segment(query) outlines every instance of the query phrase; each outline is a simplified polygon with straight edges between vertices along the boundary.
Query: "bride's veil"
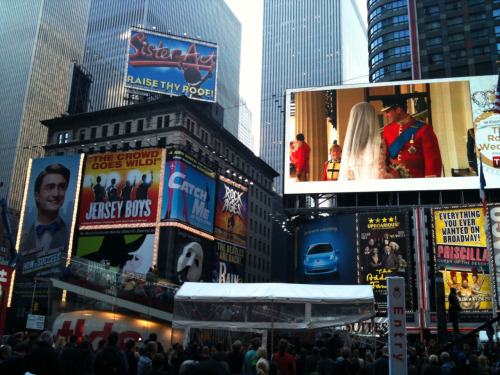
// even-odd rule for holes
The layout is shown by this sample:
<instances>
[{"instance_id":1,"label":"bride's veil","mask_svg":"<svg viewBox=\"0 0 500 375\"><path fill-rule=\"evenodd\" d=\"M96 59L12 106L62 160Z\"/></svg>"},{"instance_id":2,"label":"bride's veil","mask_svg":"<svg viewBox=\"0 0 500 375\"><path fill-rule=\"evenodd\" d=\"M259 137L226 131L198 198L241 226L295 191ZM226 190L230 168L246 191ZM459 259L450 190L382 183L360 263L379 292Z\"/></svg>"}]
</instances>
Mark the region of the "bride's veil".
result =
<instances>
[{"instance_id":1,"label":"bride's veil","mask_svg":"<svg viewBox=\"0 0 500 375\"><path fill-rule=\"evenodd\" d=\"M379 178L379 163L381 142L380 131L376 116L375 110L372 105L366 102L361 102L352 107L349 120L343 147L341 165L339 173L339 181L348 179L349 170L353 172L354 178L364 180Z\"/></svg>"}]
</instances>

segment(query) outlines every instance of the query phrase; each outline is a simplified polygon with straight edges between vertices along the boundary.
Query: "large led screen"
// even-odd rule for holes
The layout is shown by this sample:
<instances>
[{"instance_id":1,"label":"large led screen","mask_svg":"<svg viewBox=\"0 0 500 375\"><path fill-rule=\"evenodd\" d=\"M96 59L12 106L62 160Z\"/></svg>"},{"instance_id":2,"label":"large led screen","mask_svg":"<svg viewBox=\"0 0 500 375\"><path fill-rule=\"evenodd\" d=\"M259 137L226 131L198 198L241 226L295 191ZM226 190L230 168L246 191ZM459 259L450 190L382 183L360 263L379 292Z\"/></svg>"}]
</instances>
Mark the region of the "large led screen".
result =
<instances>
[{"instance_id":1,"label":"large led screen","mask_svg":"<svg viewBox=\"0 0 500 375\"><path fill-rule=\"evenodd\" d=\"M451 209L434 209L432 215L434 228L433 233L435 246L434 251L436 277L443 277L446 300L446 307L448 307L448 296L452 287L456 289L459 302L463 310L463 321L467 320L465 313L477 311L491 312L492 304L491 275L489 253L484 229L485 221L482 207L462 207Z\"/></svg>"},{"instance_id":2,"label":"large led screen","mask_svg":"<svg viewBox=\"0 0 500 375\"><path fill-rule=\"evenodd\" d=\"M20 240L19 251L23 256L22 262L19 267L23 274L33 274L42 275L58 269L63 255L67 253L71 236L80 169L80 154L37 159L33 160L29 178Z\"/></svg>"},{"instance_id":3,"label":"large led screen","mask_svg":"<svg viewBox=\"0 0 500 375\"><path fill-rule=\"evenodd\" d=\"M286 94L287 105L285 125L285 158L284 189L286 194L350 192L475 189L479 186L478 165L481 153L487 188L500 188L500 115L493 112L497 76L483 76L442 80L373 84L366 86L359 85L288 90Z\"/></svg>"},{"instance_id":4,"label":"large led screen","mask_svg":"<svg viewBox=\"0 0 500 375\"><path fill-rule=\"evenodd\" d=\"M159 192L159 185L162 163L162 149L157 149L89 155L86 162L85 173L82 187L79 222L79 226L149 223L156 223Z\"/></svg>"},{"instance_id":5,"label":"large led screen","mask_svg":"<svg viewBox=\"0 0 500 375\"><path fill-rule=\"evenodd\" d=\"M357 255L355 237L355 215L345 215L343 216L334 216L313 220L300 226L296 232L297 246L296 272L298 282L309 284L325 284L342 285L357 284L356 275L356 263Z\"/></svg>"},{"instance_id":6,"label":"large led screen","mask_svg":"<svg viewBox=\"0 0 500 375\"><path fill-rule=\"evenodd\" d=\"M216 98L216 87L218 50L216 44L192 40L175 36L136 29L132 29L129 45L129 50L125 86L134 89L178 96L185 95L194 99L215 102Z\"/></svg>"}]
</instances>

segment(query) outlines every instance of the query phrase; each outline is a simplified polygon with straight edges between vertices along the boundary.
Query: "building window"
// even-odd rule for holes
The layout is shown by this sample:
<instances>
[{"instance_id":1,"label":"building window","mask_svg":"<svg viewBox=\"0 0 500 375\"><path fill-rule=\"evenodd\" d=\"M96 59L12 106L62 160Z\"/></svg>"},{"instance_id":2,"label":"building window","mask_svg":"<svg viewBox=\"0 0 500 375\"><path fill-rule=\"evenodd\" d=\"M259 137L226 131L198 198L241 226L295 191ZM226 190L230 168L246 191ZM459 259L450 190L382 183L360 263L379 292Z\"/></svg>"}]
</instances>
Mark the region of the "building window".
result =
<instances>
[{"instance_id":1,"label":"building window","mask_svg":"<svg viewBox=\"0 0 500 375\"><path fill-rule=\"evenodd\" d=\"M168 114L166 117L165 115L164 121L164 125L165 127L169 127L170 121L170 117Z\"/></svg>"},{"instance_id":2,"label":"building window","mask_svg":"<svg viewBox=\"0 0 500 375\"><path fill-rule=\"evenodd\" d=\"M64 156L65 152L64 154L64 151L60 151L56 153L56 156Z\"/></svg>"},{"instance_id":3,"label":"building window","mask_svg":"<svg viewBox=\"0 0 500 375\"><path fill-rule=\"evenodd\" d=\"M381 52L373 57L370 61L370 67L374 67L377 63L384 61L391 58L398 58L396 57L406 56L410 54L410 46L408 45L404 45L406 46L402 46L388 49Z\"/></svg>"},{"instance_id":4,"label":"building window","mask_svg":"<svg viewBox=\"0 0 500 375\"><path fill-rule=\"evenodd\" d=\"M450 55L450 60L459 60L463 59L467 57L467 53L465 49L462 49L458 50L450 51L449 57Z\"/></svg>"},{"instance_id":5,"label":"building window","mask_svg":"<svg viewBox=\"0 0 500 375\"><path fill-rule=\"evenodd\" d=\"M380 7L375 8L373 12L370 13L369 18L369 22L370 22L376 18L383 14L387 14L386 12L390 11L393 12L399 10L408 8L407 7L407 1L393 1L393 2L381 5Z\"/></svg>"},{"instance_id":6,"label":"building window","mask_svg":"<svg viewBox=\"0 0 500 375\"><path fill-rule=\"evenodd\" d=\"M500 43L497 43L497 53L500 54Z\"/></svg>"},{"instance_id":7,"label":"building window","mask_svg":"<svg viewBox=\"0 0 500 375\"><path fill-rule=\"evenodd\" d=\"M369 31L369 38L383 29L387 27L393 27L405 24L409 23L408 22L408 15L406 14L404 15L396 16L385 19L379 22L372 26L372 27Z\"/></svg>"},{"instance_id":8,"label":"building window","mask_svg":"<svg viewBox=\"0 0 500 375\"><path fill-rule=\"evenodd\" d=\"M57 143L59 144L63 144L68 143L69 135L69 133L68 132L58 133L58 138Z\"/></svg>"},{"instance_id":9,"label":"building window","mask_svg":"<svg viewBox=\"0 0 500 375\"><path fill-rule=\"evenodd\" d=\"M108 135L108 126L106 125L105 124L102 128L102 137L107 137Z\"/></svg>"},{"instance_id":10,"label":"building window","mask_svg":"<svg viewBox=\"0 0 500 375\"><path fill-rule=\"evenodd\" d=\"M88 152L89 154L93 154L94 152L94 147L89 147Z\"/></svg>"},{"instance_id":11,"label":"building window","mask_svg":"<svg viewBox=\"0 0 500 375\"><path fill-rule=\"evenodd\" d=\"M480 29L472 30L471 33L471 39L479 39L486 38L489 36L488 29L486 28L482 28Z\"/></svg>"},{"instance_id":12,"label":"building window","mask_svg":"<svg viewBox=\"0 0 500 375\"><path fill-rule=\"evenodd\" d=\"M442 53L437 53L439 54L433 54L428 57L428 61L429 65L442 64L444 61L444 57Z\"/></svg>"},{"instance_id":13,"label":"building window","mask_svg":"<svg viewBox=\"0 0 500 375\"><path fill-rule=\"evenodd\" d=\"M92 127L91 130L91 134L90 136L93 141L97 136L97 129L96 127Z\"/></svg>"},{"instance_id":14,"label":"building window","mask_svg":"<svg viewBox=\"0 0 500 375\"><path fill-rule=\"evenodd\" d=\"M105 153L106 151L106 146L100 146L99 148L99 152L101 153Z\"/></svg>"},{"instance_id":15,"label":"building window","mask_svg":"<svg viewBox=\"0 0 500 375\"><path fill-rule=\"evenodd\" d=\"M411 70L411 62L407 61L408 62L403 62L390 65L377 70L371 76L372 81L376 81L385 77L386 76L390 75L399 74L412 71Z\"/></svg>"},{"instance_id":16,"label":"building window","mask_svg":"<svg viewBox=\"0 0 500 375\"><path fill-rule=\"evenodd\" d=\"M125 134L129 134L131 133L132 123L133 122L129 121L125 123Z\"/></svg>"},{"instance_id":17,"label":"building window","mask_svg":"<svg viewBox=\"0 0 500 375\"><path fill-rule=\"evenodd\" d=\"M124 150L126 151L130 149L130 143L128 142L123 142L123 150Z\"/></svg>"},{"instance_id":18,"label":"building window","mask_svg":"<svg viewBox=\"0 0 500 375\"><path fill-rule=\"evenodd\" d=\"M436 30L441 28L441 24L440 21L431 21L433 22L426 23L425 26L425 30L427 31L431 31Z\"/></svg>"},{"instance_id":19,"label":"building window","mask_svg":"<svg viewBox=\"0 0 500 375\"><path fill-rule=\"evenodd\" d=\"M495 26L495 35L496 37L500 37L500 26Z\"/></svg>"},{"instance_id":20,"label":"building window","mask_svg":"<svg viewBox=\"0 0 500 375\"><path fill-rule=\"evenodd\" d=\"M427 48L431 48L439 46L442 44L442 38L440 37L433 37L435 38L430 38L426 40L426 42Z\"/></svg>"},{"instance_id":21,"label":"building window","mask_svg":"<svg viewBox=\"0 0 500 375\"><path fill-rule=\"evenodd\" d=\"M455 18L448 19L447 22L447 26L450 27L455 27L463 24L463 20L462 17L453 17Z\"/></svg>"},{"instance_id":22,"label":"building window","mask_svg":"<svg viewBox=\"0 0 500 375\"><path fill-rule=\"evenodd\" d=\"M81 141L85 140L85 129L81 129L79 133L79 140Z\"/></svg>"},{"instance_id":23,"label":"building window","mask_svg":"<svg viewBox=\"0 0 500 375\"><path fill-rule=\"evenodd\" d=\"M493 9L493 16L495 20L496 20L500 19L500 9Z\"/></svg>"},{"instance_id":24,"label":"building window","mask_svg":"<svg viewBox=\"0 0 500 375\"><path fill-rule=\"evenodd\" d=\"M142 142L143 141L139 140L135 142L135 147L136 149L140 149L142 146Z\"/></svg>"},{"instance_id":25,"label":"building window","mask_svg":"<svg viewBox=\"0 0 500 375\"><path fill-rule=\"evenodd\" d=\"M194 134L195 132L195 122L190 120L191 119L187 119L187 125L188 131Z\"/></svg>"},{"instance_id":26,"label":"building window","mask_svg":"<svg viewBox=\"0 0 500 375\"><path fill-rule=\"evenodd\" d=\"M217 140L216 139L214 143L214 147L216 151L216 152L220 154L221 150L221 143Z\"/></svg>"},{"instance_id":27,"label":"building window","mask_svg":"<svg viewBox=\"0 0 500 375\"><path fill-rule=\"evenodd\" d=\"M167 138L165 137L161 137L159 138L158 139L158 147L162 147L162 148L166 146L166 142Z\"/></svg>"},{"instance_id":28,"label":"building window","mask_svg":"<svg viewBox=\"0 0 500 375\"><path fill-rule=\"evenodd\" d=\"M480 5L484 4L484 0L468 0L468 4L472 6Z\"/></svg>"},{"instance_id":29,"label":"building window","mask_svg":"<svg viewBox=\"0 0 500 375\"><path fill-rule=\"evenodd\" d=\"M163 117L162 116L158 116L157 119L157 129L161 129L163 125L162 126L163 121Z\"/></svg>"},{"instance_id":30,"label":"building window","mask_svg":"<svg viewBox=\"0 0 500 375\"><path fill-rule=\"evenodd\" d=\"M391 33L385 34L378 38L373 41L370 45L370 53L377 48L388 43L395 42L403 40L408 40L409 38L409 31L410 30L406 29L404 30L398 31Z\"/></svg>"},{"instance_id":31,"label":"building window","mask_svg":"<svg viewBox=\"0 0 500 375\"><path fill-rule=\"evenodd\" d=\"M116 144L112 144L111 146L111 150L112 152L116 152L118 148L118 145Z\"/></svg>"},{"instance_id":32,"label":"building window","mask_svg":"<svg viewBox=\"0 0 500 375\"><path fill-rule=\"evenodd\" d=\"M474 47L473 49L473 53L475 57L489 56L490 54L490 46L488 45L484 45L482 46Z\"/></svg>"},{"instance_id":33,"label":"building window","mask_svg":"<svg viewBox=\"0 0 500 375\"><path fill-rule=\"evenodd\" d=\"M119 135L120 127L120 123L115 123L113 126L113 135Z\"/></svg>"},{"instance_id":34,"label":"building window","mask_svg":"<svg viewBox=\"0 0 500 375\"><path fill-rule=\"evenodd\" d=\"M486 16L485 12L477 12L479 13L470 14L469 19L471 23L475 22L482 21L486 20Z\"/></svg>"},{"instance_id":35,"label":"building window","mask_svg":"<svg viewBox=\"0 0 500 375\"><path fill-rule=\"evenodd\" d=\"M429 17L427 16L431 16L438 15L440 11L438 5L435 5L431 6L424 8L424 16Z\"/></svg>"},{"instance_id":36,"label":"building window","mask_svg":"<svg viewBox=\"0 0 500 375\"><path fill-rule=\"evenodd\" d=\"M137 126L137 130L138 132L142 132L143 130L144 124L144 120L140 119L142 120L138 120Z\"/></svg>"},{"instance_id":37,"label":"building window","mask_svg":"<svg viewBox=\"0 0 500 375\"><path fill-rule=\"evenodd\" d=\"M204 144L208 144L208 136L209 136L208 132L203 129L201 129L201 139Z\"/></svg>"},{"instance_id":38,"label":"building window","mask_svg":"<svg viewBox=\"0 0 500 375\"><path fill-rule=\"evenodd\" d=\"M454 1L446 3L446 11L450 11L457 10L461 9L462 7L461 1Z\"/></svg>"}]
</instances>

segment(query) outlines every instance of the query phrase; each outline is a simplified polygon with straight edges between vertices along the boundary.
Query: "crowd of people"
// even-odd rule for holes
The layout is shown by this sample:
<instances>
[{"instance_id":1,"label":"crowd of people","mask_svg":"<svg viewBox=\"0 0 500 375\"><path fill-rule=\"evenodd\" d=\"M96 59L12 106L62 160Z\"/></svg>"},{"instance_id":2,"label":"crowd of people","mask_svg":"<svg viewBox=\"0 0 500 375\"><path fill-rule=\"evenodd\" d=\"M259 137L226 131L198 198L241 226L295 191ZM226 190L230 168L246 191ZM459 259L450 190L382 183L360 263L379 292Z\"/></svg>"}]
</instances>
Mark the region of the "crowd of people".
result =
<instances>
[{"instance_id":1,"label":"crowd of people","mask_svg":"<svg viewBox=\"0 0 500 375\"><path fill-rule=\"evenodd\" d=\"M185 348L178 343L166 348L157 340L157 335L152 332L144 342L135 342L132 338L122 343L118 332L113 332L94 349L87 337L69 336L67 343L64 337L53 336L50 331L25 335L21 333L12 334L0 348L0 375L34 374L39 375L107 375L111 374L130 375L199 375L203 374L296 375L389 375L389 352L387 344L379 343L376 350L365 342L353 340L347 342L338 334L325 334L313 344L302 346L292 345L285 339L278 340L276 352L271 355L258 337L252 339L249 347L245 349L240 340L233 341L231 348L224 348L222 343L207 342L203 344L192 342ZM457 374L490 375L500 374L500 356L494 343L472 347L468 344L461 345L460 350L440 351L434 340L424 343L416 340L408 342L407 373L411 375L453 375Z\"/></svg>"}]
</instances>

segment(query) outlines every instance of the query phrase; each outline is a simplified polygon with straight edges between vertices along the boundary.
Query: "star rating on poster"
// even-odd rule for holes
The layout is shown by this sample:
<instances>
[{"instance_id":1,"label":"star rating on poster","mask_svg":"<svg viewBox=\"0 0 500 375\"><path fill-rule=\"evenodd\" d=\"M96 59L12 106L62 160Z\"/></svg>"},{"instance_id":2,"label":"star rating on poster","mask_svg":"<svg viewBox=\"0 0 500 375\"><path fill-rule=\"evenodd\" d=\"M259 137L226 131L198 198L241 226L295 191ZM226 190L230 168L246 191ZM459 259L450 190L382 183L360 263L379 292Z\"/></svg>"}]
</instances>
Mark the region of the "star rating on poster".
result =
<instances>
[{"instance_id":1,"label":"star rating on poster","mask_svg":"<svg viewBox=\"0 0 500 375\"><path fill-rule=\"evenodd\" d=\"M397 222L397 217L392 217L386 217L380 218L378 217L374 219L375 218L368 218L368 222L371 224L376 223L392 223Z\"/></svg>"}]
</instances>

